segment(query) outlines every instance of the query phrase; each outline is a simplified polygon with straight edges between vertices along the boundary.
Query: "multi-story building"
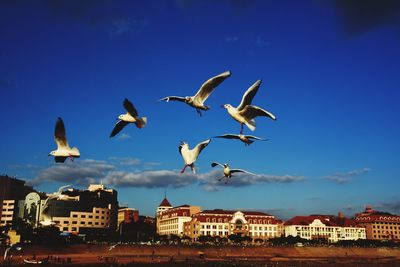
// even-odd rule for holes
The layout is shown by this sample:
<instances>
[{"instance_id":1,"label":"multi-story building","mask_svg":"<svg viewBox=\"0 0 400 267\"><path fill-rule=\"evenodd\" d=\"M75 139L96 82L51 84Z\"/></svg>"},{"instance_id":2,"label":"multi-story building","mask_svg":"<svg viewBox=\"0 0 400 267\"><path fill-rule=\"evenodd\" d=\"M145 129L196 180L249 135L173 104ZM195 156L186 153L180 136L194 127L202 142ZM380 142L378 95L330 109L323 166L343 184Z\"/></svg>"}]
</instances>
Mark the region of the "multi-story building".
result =
<instances>
[{"instance_id":1,"label":"multi-story building","mask_svg":"<svg viewBox=\"0 0 400 267\"><path fill-rule=\"evenodd\" d=\"M352 240L365 239L366 237L365 228L359 225L353 220L344 217L342 213L339 213L339 216L327 215L296 216L284 223L284 228L285 236L298 236L302 238L310 240L313 239L325 239L330 242L337 242L341 240Z\"/></svg>"},{"instance_id":2,"label":"multi-story building","mask_svg":"<svg viewBox=\"0 0 400 267\"><path fill-rule=\"evenodd\" d=\"M118 211L118 225L122 224L120 223L125 223L125 224L129 223L136 222L139 220L139 211L135 209L126 207L124 208L119 208Z\"/></svg>"},{"instance_id":3,"label":"multi-story building","mask_svg":"<svg viewBox=\"0 0 400 267\"><path fill-rule=\"evenodd\" d=\"M265 240L270 238L282 236L282 222L271 215L262 212L244 211L234 211L218 209L214 210L206 210L192 215L192 219L184 224L185 228L184 234L194 240L201 236L210 236L227 237L232 234L239 234L251 237L253 240L257 239L261 239Z\"/></svg>"},{"instance_id":4,"label":"multi-story building","mask_svg":"<svg viewBox=\"0 0 400 267\"><path fill-rule=\"evenodd\" d=\"M2 203L2 208L1 215L0 226L12 225L13 221L15 217L14 215L16 210L15 205L16 207L16 201L14 200L3 200Z\"/></svg>"},{"instance_id":5,"label":"multi-story building","mask_svg":"<svg viewBox=\"0 0 400 267\"><path fill-rule=\"evenodd\" d=\"M156 233L159 233L159 224L160 220L158 218L160 213L164 211L172 208L172 206L165 196L161 203L160 204L157 208L156 213Z\"/></svg>"},{"instance_id":6,"label":"multi-story building","mask_svg":"<svg viewBox=\"0 0 400 267\"><path fill-rule=\"evenodd\" d=\"M192 219L191 216L201 211L199 206L182 205L177 207L170 208L159 212L157 216L157 233L160 235L176 235L183 236L184 232L184 223L189 221Z\"/></svg>"},{"instance_id":7,"label":"multi-story building","mask_svg":"<svg viewBox=\"0 0 400 267\"><path fill-rule=\"evenodd\" d=\"M366 238L376 240L400 240L400 216L384 212L374 211L371 206L368 205L363 213L356 214L354 219L360 226L365 227L366 231Z\"/></svg>"},{"instance_id":8,"label":"multi-story building","mask_svg":"<svg viewBox=\"0 0 400 267\"><path fill-rule=\"evenodd\" d=\"M71 189L63 192L59 198L52 200L50 200L48 213L55 225L59 227L60 231L64 231L82 233L99 233L99 230L116 230L117 226L117 217L118 209L117 192L112 189L108 189L103 185L90 185L87 190L79 190Z\"/></svg>"},{"instance_id":9,"label":"multi-story building","mask_svg":"<svg viewBox=\"0 0 400 267\"><path fill-rule=\"evenodd\" d=\"M30 192L34 191L32 187L25 185L25 181L10 177L6 175L0 175L0 226L4 226L7 224L11 224L14 216L10 216L12 211L14 214L17 205L18 200L22 199ZM5 216L2 216L3 210L6 212ZM7 204L7 207L3 207L3 203ZM10 210L13 209L13 211Z\"/></svg>"}]
</instances>

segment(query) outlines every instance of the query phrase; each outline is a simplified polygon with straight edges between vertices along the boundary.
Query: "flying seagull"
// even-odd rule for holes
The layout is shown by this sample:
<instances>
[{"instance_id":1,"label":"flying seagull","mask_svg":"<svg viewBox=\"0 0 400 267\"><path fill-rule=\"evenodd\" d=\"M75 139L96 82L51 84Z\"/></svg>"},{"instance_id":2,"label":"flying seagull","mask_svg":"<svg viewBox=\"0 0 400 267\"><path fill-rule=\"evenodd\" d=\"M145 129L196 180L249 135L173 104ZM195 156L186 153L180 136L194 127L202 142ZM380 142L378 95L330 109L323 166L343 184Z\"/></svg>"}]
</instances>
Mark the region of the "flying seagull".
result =
<instances>
[{"instance_id":1,"label":"flying seagull","mask_svg":"<svg viewBox=\"0 0 400 267\"><path fill-rule=\"evenodd\" d=\"M112 245L109 247L109 251L114 250L112 249L116 248L117 245L118 247L118 243L117 243L113 245Z\"/></svg>"},{"instance_id":2,"label":"flying seagull","mask_svg":"<svg viewBox=\"0 0 400 267\"><path fill-rule=\"evenodd\" d=\"M50 214L49 213L49 207L50 201L54 199L58 199L65 195L62 194L64 190L71 187L71 185L67 185L59 187L58 191L48 195L46 199L40 212L41 212L41 215L40 216L42 220L40 223L41 225L46 226L55 225L56 223L52 221L52 218Z\"/></svg>"},{"instance_id":3,"label":"flying seagull","mask_svg":"<svg viewBox=\"0 0 400 267\"><path fill-rule=\"evenodd\" d=\"M128 113L119 115L118 120L110 136L111 137L113 137L119 133L124 127L130 123L135 123L136 127L138 128L142 128L146 125L147 121L147 117L138 117L138 113L136 109L130 101L126 98L125 99L123 103L124 108L128 111L126 112Z\"/></svg>"},{"instance_id":4,"label":"flying seagull","mask_svg":"<svg viewBox=\"0 0 400 267\"><path fill-rule=\"evenodd\" d=\"M61 163L65 162L66 158L68 157L73 161L74 158L79 158L80 154L79 150L75 147L70 148L67 141L65 127L62 119L59 117L56 123L55 130L55 141L57 145L57 150L51 151L48 156L54 156L55 158L55 162L59 162Z\"/></svg>"},{"instance_id":5,"label":"flying seagull","mask_svg":"<svg viewBox=\"0 0 400 267\"><path fill-rule=\"evenodd\" d=\"M213 167L217 166L217 165L222 167L223 168L224 176L223 176L217 180L220 181L225 178L227 179L225 183L226 184L228 180L232 177L232 173L235 173L240 172L249 174L254 175L256 174L240 169L230 169L229 165L227 164L221 164L217 162L214 162L210 165Z\"/></svg>"},{"instance_id":6,"label":"flying seagull","mask_svg":"<svg viewBox=\"0 0 400 267\"><path fill-rule=\"evenodd\" d=\"M217 86L221 84L225 79L231 76L231 71L227 71L220 74L209 79L204 83L202 85L198 91L194 96L188 96L184 97L176 96L168 96L161 99L158 101L167 101L165 102L174 101L184 102L190 106L196 109L197 113L201 116L201 110L207 111L211 107L204 105L204 103Z\"/></svg>"},{"instance_id":7,"label":"flying seagull","mask_svg":"<svg viewBox=\"0 0 400 267\"><path fill-rule=\"evenodd\" d=\"M269 139L265 139L261 138L251 135L247 135L239 134L240 135L234 134L223 134L225 135L215 136L215 138L236 139L241 141L246 145L244 146L248 146L254 142L254 140L267 141ZM249 140L252 139L254 139L253 140Z\"/></svg>"},{"instance_id":8,"label":"flying seagull","mask_svg":"<svg viewBox=\"0 0 400 267\"><path fill-rule=\"evenodd\" d=\"M276 121L276 117L271 113L259 107L251 105L251 103L259 88L261 84L261 80L257 80L243 95L241 103L236 108L228 104L221 106L226 109L231 117L240 123L241 127L240 134L243 134L243 124L245 124L250 130L254 131L256 128L256 124L254 118L258 116L263 116L268 117Z\"/></svg>"},{"instance_id":9,"label":"flying seagull","mask_svg":"<svg viewBox=\"0 0 400 267\"><path fill-rule=\"evenodd\" d=\"M190 166L191 169L194 174L196 173L194 163L197 159L202 150L211 142L211 138L198 144L191 150L190 151L188 143L182 142L181 143L179 147L179 151L184 161L185 165L181 171L181 174L185 172L186 167Z\"/></svg>"}]
</instances>

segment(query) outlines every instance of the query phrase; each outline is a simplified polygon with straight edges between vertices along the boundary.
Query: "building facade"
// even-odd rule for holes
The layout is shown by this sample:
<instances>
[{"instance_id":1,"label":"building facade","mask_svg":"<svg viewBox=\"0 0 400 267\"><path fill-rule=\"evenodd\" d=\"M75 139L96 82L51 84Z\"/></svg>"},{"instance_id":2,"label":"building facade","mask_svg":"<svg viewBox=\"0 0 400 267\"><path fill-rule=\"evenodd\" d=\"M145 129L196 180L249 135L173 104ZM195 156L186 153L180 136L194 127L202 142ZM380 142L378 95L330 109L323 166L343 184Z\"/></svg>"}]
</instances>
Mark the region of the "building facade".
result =
<instances>
[{"instance_id":1,"label":"building facade","mask_svg":"<svg viewBox=\"0 0 400 267\"><path fill-rule=\"evenodd\" d=\"M182 205L177 207L170 208L159 212L157 216L157 234L162 235L173 235L184 236L184 223L191 221L192 217L191 216L201 211L199 206Z\"/></svg>"},{"instance_id":2,"label":"building facade","mask_svg":"<svg viewBox=\"0 0 400 267\"><path fill-rule=\"evenodd\" d=\"M310 240L315 239L324 239L330 242L337 242L341 240L351 240L366 239L366 235L365 228L359 225L353 220L346 218L340 213L339 216L327 215L296 216L284 223L284 230L285 236L298 236L302 238Z\"/></svg>"},{"instance_id":3,"label":"building facade","mask_svg":"<svg viewBox=\"0 0 400 267\"><path fill-rule=\"evenodd\" d=\"M125 224L129 223L136 222L139 220L139 211L135 209L131 208L120 208L118 211L118 225L122 224L120 223L125 223Z\"/></svg>"},{"instance_id":4,"label":"building facade","mask_svg":"<svg viewBox=\"0 0 400 267\"><path fill-rule=\"evenodd\" d=\"M400 216L396 215L393 215L389 213L374 211L371 206L367 206L364 212L357 214L354 219L358 224L366 229L366 238L374 240L389 240L400 241Z\"/></svg>"},{"instance_id":5,"label":"building facade","mask_svg":"<svg viewBox=\"0 0 400 267\"><path fill-rule=\"evenodd\" d=\"M167 200L166 195L164 198L158 207L157 206L156 213L156 217L155 215L156 221L156 233L159 233L160 229L159 223L160 221L158 217L159 217L160 213L166 210L173 208L169 201Z\"/></svg>"},{"instance_id":6,"label":"building facade","mask_svg":"<svg viewBox=\"0 0 400 267\"><path fill-rule=\"evenodd\" d=\"M206 210L192 215L191 220L185 223L185 229L184 234L195 241L201 236L215 236L227 238L230 235L235 234L239 234L250 237L254 240L259 239L265 240L267 239L281 236L282 232L282 222L271 215L261 212L243 211L233 211L217 209L213 210Z\"/></svg>"},{"instance_id":7,"label":"building facade","mask_svg":"<svg viewBox=\"0 0 400 267\"><path fill-rule=\"evenodd\" d=\"M48 213L55 225L62 231L73 232L85 234L100 232L99 230L103 230L105 231L117 229L118 205L117 194L116 190L105 188L104 185L90 185L88 189L84 190L69 189L65 191L56 199L50 200L49 204ZM42 223L45 219L42 215L40 219Z\"/></svg>"},{"instance_id":8,"label":"building facade","mask_svg":"<svg viewBox=\"0 0 400 267\"><path fill-rule=\"evenodd\" d=\"M11 205L15 210L19 200L24 199L26 195L30 192L34 191L32 187L25 185L25 181L21 180L5 175L0 175L0 226L4 226L8 224L12 223L12 219L10 220ZM4 217L2 217L3 209L6 213ZM7 204L7 207L3 208L3 203ZM14 201L12 205L10 204Z\"/></svg>"}]
</instances>

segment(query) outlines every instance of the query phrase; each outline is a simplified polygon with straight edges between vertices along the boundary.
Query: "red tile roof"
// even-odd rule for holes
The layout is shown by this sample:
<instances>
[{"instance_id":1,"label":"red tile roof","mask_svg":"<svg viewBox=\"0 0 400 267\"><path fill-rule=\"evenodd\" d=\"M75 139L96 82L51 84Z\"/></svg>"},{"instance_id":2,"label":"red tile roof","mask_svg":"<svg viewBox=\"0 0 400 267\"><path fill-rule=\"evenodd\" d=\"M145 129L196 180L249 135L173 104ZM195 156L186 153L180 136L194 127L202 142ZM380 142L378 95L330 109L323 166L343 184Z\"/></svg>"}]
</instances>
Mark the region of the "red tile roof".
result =
<instances>
[{"instance_id":1,"label":"red tile roof","mask_svg":"<svg viewBox=\"0 0 400 267\"><path fill-rule=\"evenodd\" d=\"M308 225L312 223L313 221L317 219L327 226L338 227L358 227L357 223L353 220L343 217L339 217L331 215L311 215L309 216L296 216L289 220L284 223L284 225Z\"/></svg>"},{"instance_id":2,"label":"red tile roof","mask_svg":"<svg viewBox=\"0 0 400 267\"><path fill-rule=\"evenodd\" d=\"M162 206L168 207L172 207L172 206L166 198L164 198L160 204L159 207Z\"/></svg>"}]
</instances>

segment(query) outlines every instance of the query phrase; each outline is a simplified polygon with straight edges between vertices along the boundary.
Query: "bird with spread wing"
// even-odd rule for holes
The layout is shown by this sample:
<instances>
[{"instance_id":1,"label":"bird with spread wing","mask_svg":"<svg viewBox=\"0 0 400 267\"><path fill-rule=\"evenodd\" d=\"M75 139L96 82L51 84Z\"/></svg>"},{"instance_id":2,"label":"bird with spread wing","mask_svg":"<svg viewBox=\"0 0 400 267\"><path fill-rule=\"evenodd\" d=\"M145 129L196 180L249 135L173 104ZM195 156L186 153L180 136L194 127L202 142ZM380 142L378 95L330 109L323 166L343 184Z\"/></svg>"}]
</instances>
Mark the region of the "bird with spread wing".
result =
<instances>
[{"instance_id":1,"label":"bird with spread wing","mask_svg":"<svg viewBox=\"0 0 400 267\"><path fill-rule=\"evenodd\" d=\"M176 96L168 96L161 99L158 101L165 101L167 102L172 101L176 101L183 102L196 109L197 113L201 116L201 110L207 111L210 107L205 105L204 103L215 89L218 86L227 78L231 76L230 70L225 72L211 78L204 82L198 91L194 96L188 96L184 97Z\"/></svg>"}]
</instances>

